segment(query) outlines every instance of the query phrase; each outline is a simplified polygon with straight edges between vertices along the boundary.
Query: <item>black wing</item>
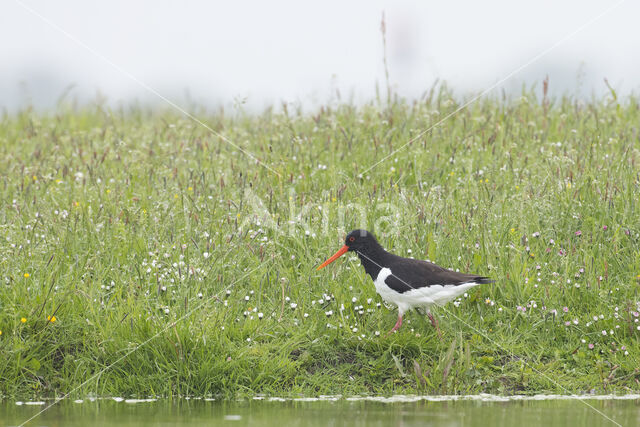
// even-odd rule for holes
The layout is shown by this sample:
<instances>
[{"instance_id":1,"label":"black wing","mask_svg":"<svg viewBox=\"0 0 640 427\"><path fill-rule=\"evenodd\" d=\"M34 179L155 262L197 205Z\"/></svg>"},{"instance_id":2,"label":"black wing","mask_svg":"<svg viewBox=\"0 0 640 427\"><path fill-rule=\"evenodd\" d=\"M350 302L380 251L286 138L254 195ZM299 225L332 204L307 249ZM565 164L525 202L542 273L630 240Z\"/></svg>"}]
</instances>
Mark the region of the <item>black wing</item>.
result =
<instances>
[{"instance_id":1,"label":"black wing","mask_svg":"<svg viewBox=\"0 0 640 427\"><path fill-rule=\"evenodd\" d=\"M435 285L459 285L463 283L474 282L480 284L492 283L494 281L487 277L471 274L460 273L447 269L426 261L405 258L394 256L395 258L386 262L393 274L386 278L385 283L391 288L399 293L403 293L410 290Z\"/></svg>"}]
</instances>

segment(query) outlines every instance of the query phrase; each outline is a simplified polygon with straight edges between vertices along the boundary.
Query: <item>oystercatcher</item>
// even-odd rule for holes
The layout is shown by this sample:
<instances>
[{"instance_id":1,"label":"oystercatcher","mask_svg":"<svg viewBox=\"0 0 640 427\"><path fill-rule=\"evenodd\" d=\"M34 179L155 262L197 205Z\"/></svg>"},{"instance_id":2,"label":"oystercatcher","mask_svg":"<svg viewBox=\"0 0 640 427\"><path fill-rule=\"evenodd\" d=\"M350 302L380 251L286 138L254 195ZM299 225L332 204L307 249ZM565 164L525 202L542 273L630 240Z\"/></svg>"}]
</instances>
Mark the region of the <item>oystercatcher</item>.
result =
<instances>
[{"instance_id":1,"label":"oystercatcher","mask_svg":"<svg viewBox=\"0 0 640 427\"><path fill-rule=\"evenodd\" d=\"M349 251L354 251L360 259L363 266L374 282L378 294L386 301L398 306L398 318L396 323L389 333L396 331L402 324L403 314L408 310L415 307L424 309L436 330L440 333L437 323L430 311L432 305L443 305L476 286L494 282L487 277L456 272L426 261L404 258L387 252L378 242L372 233L365 230L353 230L346 237L344 246L317 268L318 271Z\"/></svg>"}]
</instances>

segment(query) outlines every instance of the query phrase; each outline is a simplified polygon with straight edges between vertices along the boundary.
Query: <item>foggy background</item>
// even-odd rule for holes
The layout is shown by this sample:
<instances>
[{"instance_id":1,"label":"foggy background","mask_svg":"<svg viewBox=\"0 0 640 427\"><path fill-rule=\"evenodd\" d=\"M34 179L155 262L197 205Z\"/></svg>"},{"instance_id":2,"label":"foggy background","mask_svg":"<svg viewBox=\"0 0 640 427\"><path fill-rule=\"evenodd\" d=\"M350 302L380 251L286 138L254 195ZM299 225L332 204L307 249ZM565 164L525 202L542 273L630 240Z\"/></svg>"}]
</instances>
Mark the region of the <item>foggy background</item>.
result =
<instances>
[{"instance_id":1,"label":"foggy background","mask_svg":"<svg viewBox=\"0 0 640 427\"><path fill-rule=\"evenodd\" d=\"M376 83L385 94L382 38L380 28L382 12L386 11L387 55L391 83L398 93L411 99L421 96L437 79L444 80L461 96L484 90L605 11L617 2L585 0L512 2L499 0L469 1L328 1L316 2L286 1L126 1L90 2L78 0L1 0L0 5L0 110L14 111L29 104L43 110L54 108L64 93L66 101L94 102L99 98L113 105L134 102L161 106L165 102L134 79L151 88L180 105L228 106L260 111L270 105L289 102L312 108L335 99L339 90L343 100L366 101L375 97ZM493 94L503 89L516 95L524 84L540 83L548 73L552 93L584 97L607 93L604 78L621 94L637 93L640 88L640 2L626 1L503 83Z\"/></svg>"}]
</instances>

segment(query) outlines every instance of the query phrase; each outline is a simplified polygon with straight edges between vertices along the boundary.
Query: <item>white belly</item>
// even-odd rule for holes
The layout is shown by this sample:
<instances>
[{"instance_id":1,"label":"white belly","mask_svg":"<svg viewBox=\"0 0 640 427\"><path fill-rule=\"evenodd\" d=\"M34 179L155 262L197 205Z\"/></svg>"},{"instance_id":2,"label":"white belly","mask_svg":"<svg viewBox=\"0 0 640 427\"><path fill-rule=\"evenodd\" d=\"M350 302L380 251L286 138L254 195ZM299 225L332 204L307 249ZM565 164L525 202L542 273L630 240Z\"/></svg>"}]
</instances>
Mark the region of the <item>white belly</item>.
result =
<instances>
[{"instance_id":1,"label":"white belly","mask_svg":"<svg viewBox=\"0 0 640 427\"><path fill-rule=\"evenodd\" d=\"M385 283L385 279L391 275L392 271L388 268L382 268L374 282L377 292L384 300L397 306L401 315L412 307L423 307L428 311L430 306L435 305L442 305L450 301L463 294L468 290L478 285L478 283L470 282L457 285L435 285L410 290L403 293L399 293L392 289Z\"/></svg>"}]
</instances>

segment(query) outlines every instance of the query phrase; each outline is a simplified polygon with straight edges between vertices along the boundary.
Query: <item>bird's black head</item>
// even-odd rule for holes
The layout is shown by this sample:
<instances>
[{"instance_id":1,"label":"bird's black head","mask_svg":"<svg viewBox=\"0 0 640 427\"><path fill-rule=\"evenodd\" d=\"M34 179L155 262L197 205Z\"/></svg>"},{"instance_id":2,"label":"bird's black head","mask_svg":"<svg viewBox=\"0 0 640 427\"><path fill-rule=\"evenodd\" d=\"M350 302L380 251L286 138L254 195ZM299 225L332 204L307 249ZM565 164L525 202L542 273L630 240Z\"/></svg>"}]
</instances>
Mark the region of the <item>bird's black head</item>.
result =
<instances>
[{"instance_id":1,"label":"bird's black head","mask_svg":"<svg viewBox=\"0 0 640 427\"><path fill-rule=\"evenodd\" d=\"M357 229L352 231L346 236L345 241L345 245L349 247L348 251L365 252L369 252L373 248L377 248L379 245L374 235L370 232L366 230Z\"/></svg>"},{"instance_id":2,"label":"bird's black head","mask_svg":"<svg viewBox=\"0 0 640 427\"><path fill-rule=\"evenodd\" d=\"M349 251L355 251L359 254L371 254L382 249L373 234L365 230L352 230L346 237L344 246L337 251L337 252L321 265L318 268L318 270L326 266L344 254Z\"/></svg>"}]
</instances>

